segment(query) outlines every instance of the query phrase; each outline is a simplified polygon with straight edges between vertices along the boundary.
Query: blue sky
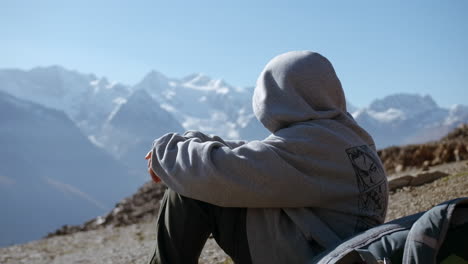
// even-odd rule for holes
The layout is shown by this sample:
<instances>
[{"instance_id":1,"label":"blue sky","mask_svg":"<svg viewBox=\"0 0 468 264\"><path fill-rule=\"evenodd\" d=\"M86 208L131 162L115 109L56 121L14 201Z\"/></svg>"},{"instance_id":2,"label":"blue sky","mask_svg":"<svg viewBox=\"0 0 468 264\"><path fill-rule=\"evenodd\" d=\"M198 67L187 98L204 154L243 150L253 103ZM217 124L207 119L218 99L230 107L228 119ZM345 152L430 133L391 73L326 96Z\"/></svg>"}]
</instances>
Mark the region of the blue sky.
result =
<instances>
[{"instance_id":1,"label":"blue sky","mask_svg":"<svg viewBox=\"0 0 468 264\"><path fill-rule=\"evenodd\" d=\"M442 107L458 103L468 104L468 0L434 1L202 1L110 1L1 0L0 5L0 68L17 68L28 69L35 66L60 65L86 73L92 73L129 84L137 83L147 72L153 69L171 77L179 78L194 72L202 72L214 78L221 78L236 86L252 86L264 65L274 56L290 50L312 50L320 52L331 60L342 82L348 99L357 106L367 106L373 99L399 92L430 94Z\"/></svg>"}]
</instances>

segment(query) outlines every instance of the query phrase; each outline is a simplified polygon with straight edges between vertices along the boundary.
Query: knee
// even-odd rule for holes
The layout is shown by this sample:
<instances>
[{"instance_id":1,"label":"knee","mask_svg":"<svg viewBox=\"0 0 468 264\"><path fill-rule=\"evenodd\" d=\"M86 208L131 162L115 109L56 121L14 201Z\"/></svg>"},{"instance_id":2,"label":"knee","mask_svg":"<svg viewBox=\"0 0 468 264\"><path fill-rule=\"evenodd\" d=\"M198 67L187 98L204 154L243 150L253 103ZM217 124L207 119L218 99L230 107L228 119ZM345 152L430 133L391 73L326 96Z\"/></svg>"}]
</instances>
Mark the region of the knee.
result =
<instances>
[{"instance_id":1,"label":"knee","mask_svg":"<svg viewBox=\"0 0 468 264\"><path fill-rule=\"evenodd\" d=\"M183 210L185 202L182 200L184 200L182 196L181 196L176 192L168 188L165 192L163 197L160 201L159 211L158 216L158 222L166 217L163 216L166 215L170 215L174 214L169 212L172 212L178 211L179 213Z\"/></svg>"},{"instance_id":2,"label":"knee","mask_svg":"<svg viewBox=\"0 0 468 264\"><path fill-rule=\"evenodd\" d=\"M198 212L205 215L209 215L215 206L195 199L184 196L178 193L173 190L168 188L165 193L166 207L168 208L172 208L171 210L183 211Z\"/></svg>"},{"instance_id":3,"label":"knee","mask_svg":"<svg viewBox=\"0 0 468 264\"><path fill-rule=\"evenodd\" d=\"M180 205L184 204L184 203L187 198L184 197L178 193L173 190L168 188L166 191L166 193L164 194L166 197L166 202L172 205Z\"/></svg>"},{"instance_id":4,"label":"knee","mask_svg":"<svg viewBox=\"0 0 468 264\"><path fill-rule=\"evenodd\" d=\"M165 199L168 204L172 207L176 206L177 207L184 207L189 203L193 203L195 200L192 199L181 195L173 190L168 188L166 191L165 196L166 196Z\"/></svg>"}]
</instances>

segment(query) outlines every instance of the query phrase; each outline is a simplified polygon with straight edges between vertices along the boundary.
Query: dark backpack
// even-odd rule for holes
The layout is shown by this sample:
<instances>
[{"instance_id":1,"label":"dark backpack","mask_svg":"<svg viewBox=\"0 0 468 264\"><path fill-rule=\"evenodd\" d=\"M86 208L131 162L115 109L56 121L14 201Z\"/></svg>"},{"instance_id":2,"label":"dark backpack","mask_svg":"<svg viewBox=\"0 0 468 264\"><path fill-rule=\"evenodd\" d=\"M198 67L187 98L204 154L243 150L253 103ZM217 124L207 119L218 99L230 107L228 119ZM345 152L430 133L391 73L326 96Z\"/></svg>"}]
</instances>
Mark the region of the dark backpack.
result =
<instances>
[{"instance_id":1,"label":"dark backpack","mask_svg":"<svg viewBox=\"0 0 468 264\"><path fill-rule=\"evenodd\" d=\"M335 248L328 251L315 258L311 263L326 264L362 263L373 264L381 263L394 264L404 263L427 264L433 263L452 264L468 264L468 198L459 198L442 203L427 211L398 219L370 229L347 240Z\"/></svg>"}]
</instances>

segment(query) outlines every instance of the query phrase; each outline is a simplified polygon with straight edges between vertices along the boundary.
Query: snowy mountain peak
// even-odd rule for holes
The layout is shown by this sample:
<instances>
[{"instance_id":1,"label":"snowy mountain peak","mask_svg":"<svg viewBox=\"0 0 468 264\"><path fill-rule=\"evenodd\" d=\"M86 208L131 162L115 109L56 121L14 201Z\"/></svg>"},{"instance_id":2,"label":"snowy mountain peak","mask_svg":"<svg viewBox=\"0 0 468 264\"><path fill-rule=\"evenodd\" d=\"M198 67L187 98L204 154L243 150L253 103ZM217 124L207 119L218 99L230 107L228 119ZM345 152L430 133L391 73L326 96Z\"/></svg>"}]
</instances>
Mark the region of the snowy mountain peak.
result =
<instances>
[{"instance_id":1,"label":"snowy mountain peak","mask_svg":"<svg viewBox=\"0 0 468 264\"><path fill-rule=\"evenodd\" d=\"M153 70L146 74L145 77L134 87L138 87L140 89L145 89L148 91L161 91L170 87L170 79L161 73L154 70Z\"/></svg>"},{"instance_id":2,"label":"snowy mountain peak","mask_svg":"<svg viewBox=\"0 0 468 264\"><path fill-rule=\"evenodd\" d=\"M416 94L411 94L401 93L387 96L382 99L375 100L370 104L369 109L370 111L379 112L387 112L391 109L395 109L409 116L415 116L421 113L429 111L438 109L438 106L431 96L427 95L424 96Z\"/></svg>"},{"instance_id":3,"label":"snowy mountain peak","mask_svg":"<svg viewBox=\"0 0 468 264\"><path fill-rule=\"evenodd\" d=\"M201 75L204 75L201 73L193 73L191 74L190 74L186 76L181 78L180 80L182 83L189 82L197 78Z\"/></svg>"},{"instance_id":4,"label":"snowy mountain peak","mask_svg":"<svg viewBox=\"0 0 468 264\"><path fill-rule=\"evenodd\" d=\"M205 86L209 84L212 80L210 77L202 73L197 73L199 74L193 74L191 79L186 82L189 83L195 86Z\"/></svg>"},{"instance_id":5,"label":"snowy mountain peak","mask_svg":"<svg viewBox=\"0 0 468 264\"><path fill-rule=\"evenodd\" d=\"M37 67L33 68L26 72L23 72L23 74L27 74L29 80L37 84L37 86L49 86L60 87L64 90L69 90L70 88L64 86L68 85L88 83L92 80L91 75L82 74L76 71L67 69L61 66L55 65L50 66L42 67Z\"/></svg>"},{"instance_id":6,"label":"snowy mountain peak","mask_svg":"<svg viewBox=\"0 0 468 264\"><path fill-rule=\"evenodd\" d=\"M459 104L457 104L452 106L449 110L449 114L445 121L446 126L447 125L451 125L460 123L467 122L468 118L468 106Z\"/></svg>"},{"instance_id":7,"label":"snowy mountain peak","mask_svg":"<svg viewBox=\"0 0 468 264\"><path fill-rule=\"evenodd\" d=\"M213 79L208 76L201 73L193 74L186 77L182 79L182 86L186 88L203 91L214 91L218 94L226 94L230 92L234 88L221 79Z\"/></svg>"},{"instance_id":8,"label":"snowy mountain peak","mask_svg":"<svg viewBox=\"0 0 468 264\"><path fill-rule=\"evenodd\" d=\"M379 112L373 111L369 111L369 113L368 114L376 120L378 120L383 123L389 123L401 121L402 120L406 120L407 116L404 111L394 108L390 108L386 110Z\"/></svg>"},{"instance_id":9,"label":"snowy mountain peak","mask_svg":"<svg viewBox=\"0 0 468 264\"><path fill-rule=\"evenodd\" d=\"M155 70L152 70L148 73L147 73L143 79L143 81L147 81L156 82L162 81L167 82L169 79L163 74Z\"/></svg>"},{"instance_id":10,"label":"snowy mountain peak","mask_svg":"<svg viewBox=\"0 0 468 264\"><path fill-rule=\"evenodd\" d=\"M101 77L103 78L97 78L89 82L90 86L92 86L94 89L94 93L96 93L100 92L101 89L110 89L116 84L114 83L109 83L108 79L105 77Z\"/></svg>"},{"instance_id":11,"label":"snowy mountain peak","mask_svg":"<svg viewBox=\"0 0 468 264\"><path fill-rule=\"evenodd\" d=\"M102 133L95 139L100 144L106 146L111 146L113 154L118 158L122 158L130 166L134 166L138 164L139 158L148 148L153 139L169 132L182 132L183 128L171 114L160 107L158 103L154 101L147 91L140 89L134 91L128 98L126 102L122 102L119 106L115 108L104 125Z\"/></svg>"},{"instance_id":12,"label":"snowy mountain peak","mask_svg":"<svg viewBox=\"0 0 468 264\"><path fill-rule=\"evenodd\" d=\"M89 83L93 80L90 75L82 74L75 71L68 70L59 66L51 66L47 67L37 67L27 71L21 70L0 70L0 81L1 89L19 98L23 98L49 107L64 111L72 118L79 114L81 105L88 90L92 89Z\"/></svg>"},{"instance_id":13,"label":"snowy mountain peak","mask_svg":"<svg viewBox=\"0 0 468 264\"><path fill-rule=\"evenodd\" d=\"M132 113L133 112L144 112L144 108L152 108L156 103L148 93L147 91L142 89L135 90L130 96L129 95L126 99L122 98L117 98L114 100L117 106L113 110L108 117L106 123L113 122L112 120L114 120L116 115L124 109L128 110L126 109L133 109Z\"/></svg>"},{"instance_id":14,"label":"snowy mountain peak","mask_svg":"<svg viewBox=\"0 0 468 264\"><path fill-rule=\"evenodd\" d=\"M94 88L95 93L96 92L98 92L102 90L102 89L106 90L113 89L120 90L124 89L128 89L126 86L116 81L110 81L105 77L97 78L97 77L88 83Z\"/></svg>"},{"instance_id":15,"label":"snowy mountain peak","mask_svg":"<svg viewBox=\"0 0 468 264\"><path fill-rule=\"evenodd\" d=\"M213 83L214 88L217 92L218 93L225 94L229 92L229 91L233 88L222 79L217 79L219 80L214 80Z\"/></svg>"}]
</instances>

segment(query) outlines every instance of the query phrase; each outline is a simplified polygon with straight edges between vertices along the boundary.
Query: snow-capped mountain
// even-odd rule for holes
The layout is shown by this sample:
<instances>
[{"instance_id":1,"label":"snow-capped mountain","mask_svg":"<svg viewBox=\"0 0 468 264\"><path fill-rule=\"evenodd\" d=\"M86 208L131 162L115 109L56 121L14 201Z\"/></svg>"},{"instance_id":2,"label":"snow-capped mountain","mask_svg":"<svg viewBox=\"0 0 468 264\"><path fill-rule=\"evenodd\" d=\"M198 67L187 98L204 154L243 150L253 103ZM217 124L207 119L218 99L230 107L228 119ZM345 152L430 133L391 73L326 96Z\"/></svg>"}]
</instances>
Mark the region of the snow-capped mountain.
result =
<instances>
[{"instance_id":1,"label":"snow-capped mountain","mask_svg":"<svg viewBox=\"0 0 468 264\"><path fill-rule=\"evenodd\" d=\"M67 70L60 66L51 66L49 67L40 67L34 68L28 71L13 69L0 70L0 89L18 98L22 98L51 108L63 111L87 134L91 134L100 129L100 125L106 120L110 112L124 100L131 92L127 86L114 82L110 82L105 78L99 78L92 74L84 74L74 71Z\"/></svg>"},{"instance_id":2,"label":"snow-capped mountain","mask_svg":"<svg viewBox=\"0 0 468 264\"><path fill-rule=\"evenodd\" d=\"M167 131L163 126L178 132L180 128L176 121L185 130L198 130L210 134L215 134L228 139L261 139L268 135L268 131L257 121L252 112L251 99L253 88L242 88L234 87L222 80L216 80L202 74L193 74L179 79L168 77L156 71L151 71L138 83L132 86L110 81L103 77L99 78L92 74L82 74L75 71L70 71L58 66L31 69L27 71L15 70L0 70L0 90L4 90L18 97L27 99L65 112L92 142L103 147L116 157L124 157L129 148L141 140L150 142L141 144L149 145L151 141ZM439 107L431 97L411 94L398 94L375 100L368 107L360 109L347 102L348 108L358 122L373 135L379 148L394 145L413 143L436 139L460 123L468 122L466 106L460 105L447 109ZM167 117L160 127L151 129L154 133L150 141L150 135L143 136L140 127L152 126L148 123L136 125L137 121L149 118L142 109L135 110L133 118L122 118L118 116L129 116L133 108L140 108L144 104L126 102L139 90L145 91L153 99L146 104L154 104L153 113L160 112ZM153 116L155 120L162 117ZM126 119L134 122L122 121Z\"/></svg>"},{"instance_id":3,"label":"snow-capped mountain","mask_svg":"<svg viewBox=\"0 0 468 264\"><path fill-rule=\"evenodd\" d=\"M184 130L177 120L168 112L160 107L158 103L144 90L140 89L135 91L117 107L112 111L103 125L99 134L93 139L98 144L109 151L113 156L122 161L128 166L136 171L142 170L144 161L143 157L150 148L153 140L158 137L170 132L174 132L183 133Z\"/></svg>"},{"instance_id":4,"label":"snow-capped mountain","mask_svg":"<svg viewBox=\"0 0 468 264\"><path fill-rule=\"evenodd\" d=\"M39 67L26 71L13 69L0 71L0 79L1 89L19 98L24 98L52 108L64 110L70 116L75 117L79 112L80 105L84 99L84 95L87 91L87 87L94 78L90 75L80 74L76 72L67 70L59 66L52 66L50 67Z\"/></svg>"},{"instance_id":5,"label":"snow-capped mountain","mask_svg":"<svg viewBox=\"0 0 468 264\"><path fill-rule=\"evenodd\" d=\"M437 139L443 136L448 132L460 124L468 122L468 107L461 105L454 106L450 109L446 109L438 106L431 96L427 95L423 96L415 94L395 94L373 101L369 107L357 110L353 114L356 121L373 135L378 148L382 148L392 145L400 145L425 142Z\"/></svg>"},{"instance_id":6,"label":"snow-capped mountain","mask_svg":"<svg viewBox=\"0 0 468 264\"><path fill-rule=\"evenodd\" d=\"M165 111L169 113L163 123L169 122L168 125L161 125L159 129L153 130L152 139L147 136L145 145L149 146L152 140L168 132L164 127L180 132L180 125L185 130L199 130L209 134L215 134L230 139L237 139L241 137L248 140L264 138L268 133L254 116L251 107L251 100L252 88L237 88L230 85L221 80L214 80L203 74L193 74L180 79L169 78L155 71L149 72L140 82L133 86L126 85L116 82L109 82L105 77L99 78L92 74L83 74L65 69L59 66L33 68L28 71L14 69L0 70L0 89L20 98L26 99L64 112L70 117L90 140L97 145L103 147L116 157L124 157L127 149L138 140L132 136L128 136L130 131L136 132L134 123L124 123L119 117L122 112L130 113L130 106L126 103L135 91L144 90L152 97L152 103L158 108L152 113ZM146 113L140 109L135 111L141 114ZM140 103L135 103L133 107L141 107ZM133 121L144 119L140 116ZM161 118L154 115L153 119Z\"/></svg>"},{"instance_id":7,"label":"snow-capped mountain","mask_svg":"<svg viewBox=\"0 0 468 264\"><path fill-rule=\"evenodd\" d=\"M173 114L186 130L199 130L207 133L216 134L229 139L237 139L242 135L248 139L262 139L257 135L267 136L267 131L263 127L258 131L253 134L242 131L251 123L258 122L253 115L251 104L252 88L248 88L242 89L233 87L222 80L214 80L202 74L193 74L181 79L170 79L158 72L152 71L146 75L144 79L133 87L134 90L146 90L153 98L161 103L161 107Z\"/></svg>"},{"instance_id":8,"label":"snow-capped mountain","mask_svg":"<svg viewBox=\"0 0 468 264\"><path fill-rule=\"evenodd\" d=\"M40 105L19 99L0 91L0 205L2 212L0 219L0 246L36 239L65 224L77 224L107 212L117 201L134 192L140 183L130 176L126 167L89 141L69 118L63 112L44 107ZM112 191L108 191L110 186Z\"/></svg>"}]
</instances>

